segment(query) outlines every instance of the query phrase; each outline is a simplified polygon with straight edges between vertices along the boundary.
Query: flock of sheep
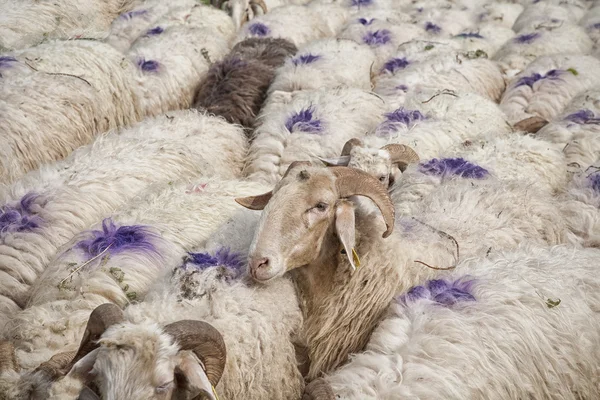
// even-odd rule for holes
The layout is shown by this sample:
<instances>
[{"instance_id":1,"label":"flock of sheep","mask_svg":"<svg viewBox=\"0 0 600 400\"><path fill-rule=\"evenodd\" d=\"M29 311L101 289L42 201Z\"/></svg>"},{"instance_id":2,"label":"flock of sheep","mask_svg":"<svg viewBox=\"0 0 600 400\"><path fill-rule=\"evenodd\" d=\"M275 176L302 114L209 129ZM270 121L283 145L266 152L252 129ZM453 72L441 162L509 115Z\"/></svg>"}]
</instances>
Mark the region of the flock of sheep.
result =
<instances>
[{"instance_id":1,"label":"flock of sheep","mask_svg":"<svg viewBox=\"0 0 600 400\"><path fill-rule=\"evenodd\" d=\"M413 399L488 400L521 399L592 400L600 398L600 42L600 3L595 0L0 0L0 399L105 399L316 400Z\"/></svg>"}]
</instances>

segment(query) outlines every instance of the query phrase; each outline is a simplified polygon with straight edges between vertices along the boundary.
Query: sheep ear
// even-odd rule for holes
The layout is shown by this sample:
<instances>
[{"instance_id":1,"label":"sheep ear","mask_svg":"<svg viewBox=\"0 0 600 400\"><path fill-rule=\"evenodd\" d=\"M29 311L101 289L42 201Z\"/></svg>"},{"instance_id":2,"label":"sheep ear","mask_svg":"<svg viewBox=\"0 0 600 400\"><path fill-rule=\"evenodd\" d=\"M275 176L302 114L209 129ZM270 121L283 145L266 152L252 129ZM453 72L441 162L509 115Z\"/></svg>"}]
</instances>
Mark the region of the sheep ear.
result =
<instances>
[{"instance_id":1,"label":"sheep ear","mask_svg":"<svg viewBox=\"0 0 600 400\"><path fill-rule=\"evenodd\" d=\"M358 267L360 267L360 261L355 250L355 221L354 206L350 201L342 201L337 202L335 214L335 226L336 232L344 248L344 251L354 271Z\"/></svg>"},{"instance_id":2,"label":"sheep ear","mask_svg":"<svg viewBox=\"0 0 600 400\"><path fill-rule=\"evenodd\" d=\"M333 158L325 158L317 157L318 159L328 166L346 166L348 165L350 160L350 156L339 156L341 157Z\"/></svg>"},{"instance_id":3,"label":"sheep ear","mask_svg":"<svg viewBox=\"0 0 600 400\"><path fill-rule=\"evenodd\" d=\"M200 398L212 400L216 400L216 395L201 362L195 354L191 351L181 351L178 353L179 359L175 372L178 378L182 380L181 384L177 385L178 389L186 392L187 396L182 397L180 398Z\"/></svg>"},{"instance_id":4,"label":"sheep ear","mask_svg":"<svg viewBox=\"0 0 600 400\"><path fill-rule=\"evenodd\" d=\"M79 379L85 382L90 380L89 374L95 364L96 358L100 348L96 348L76 362L68 373L69 376Z\"/></svg>"},{"instance_id":5,"label":"sheep ear","mask_svg":"<svg viewBox=\"0 0 600 400\"><path fill-rule=\"evenodd\" d=\"M252 210L263 210L272 196L272 191L256 196L252 196L240 198L236 198L235 201L242 206Z\"/></svg>"}]
</instances>

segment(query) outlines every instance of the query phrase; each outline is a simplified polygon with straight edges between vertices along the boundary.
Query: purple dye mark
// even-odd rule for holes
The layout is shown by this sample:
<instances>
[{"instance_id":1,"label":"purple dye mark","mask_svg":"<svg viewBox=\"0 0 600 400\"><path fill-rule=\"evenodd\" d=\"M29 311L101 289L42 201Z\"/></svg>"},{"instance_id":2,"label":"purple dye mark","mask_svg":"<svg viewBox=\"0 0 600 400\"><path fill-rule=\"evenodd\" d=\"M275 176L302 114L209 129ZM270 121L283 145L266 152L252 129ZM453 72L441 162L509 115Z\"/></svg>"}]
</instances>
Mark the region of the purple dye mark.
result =
<instances>
[{"instance_id":1,"label":"purple dye mark","mask_svg":"<svg viewBox=\"0 0 600 400\"><path fill-rule=\"evenodd\" d=\"M0 234L6 233L30 231L40 227L43 222L42 218L37 215L32 208L33 202L40 196L31 192L24 196L19 202L14 205L7 205L3 207L0 207Z\"/></svg>"},{"instance_id":2,"label":"purple dye mark","mask_svg":"<svg viewBox=\"0 0 600 400\"><path fill-rule=\"evenodd\" d=\"M597 171L588 176L588 178L589 182L592 189L599 194L600 194L600 171Z\"/></svg>"},{"instance_id":3,"label":"purple dye mark","mask_svg":"<svg viewBox=\"0 0 600 400\"><path fill-rule=\"evenodd\" d=\"M534 32L534 33L523 34L516 36L513 40L518 43L525 44L529 44L541 36L542 35L538 32Z\"/></svg>"},{"instance_id":4,"label":"purple dye mark","mask_svg":"<svg viewBox=\"0 0 600 400\"><path fill-rule=\"evenodd\" d=\"M600 29L600 22L593 24L588 27L590 29Z\"/></svg>"},{"instance_id":5,"label":"purple dye mark","mask_svg":"<svg viewBox=\"0 0 600 400\"><path fill-rule=\"evenodd\" d=\"M422 13L424 9L421 7L420 7L416 9L418 13Z\"/></svg>"},{"instance_id":6,"label":"purple dye mark","mask_svg":"<svg viewBox=\"0 0 600 400\"><path fill-rule=\"evenodd\" d=\"M120 15L120 18L125 20L129 20L137 16L147 14L148 11L146 10L136 10L128 12L127 12Z\"/></svg>"},{"instance_id":7,"label":"purple dye mark","mask_svg":"<svg viewBox=\"0 0 600 400\"><path fill-rule=\"evenodd\" d=\"M545 76L538 73L534 73L533 75L522 77L517 83L514 87L524 86L526 85L532 88L535 82L545 79L549 79L553 80L558 79L561 74L565 72L561 70L550 70Z\"/></svg>"},{"instance_id":8,"label":"purple dye mark","mask_svg":"<svg viewBox=\"0 0 600 400\"><path fill-rule=\"evenodd\" d=\"M398 129L402 126L409 128L413 126L418 121L422 121L428 119L419 110L408 110L402 107L392 112L383 115L387 119L376 128L376 136L383 136L389 134L389 133Z\"/></svg>"},{"instance_id":9,"label":"purple dye mark","mask_svg":"<svg viewBox=\"0 0 600 400\"><path fill-rule=\"evenodd\" d=\"M158 26L156 27L151 29L146 32L146 35L149 36L156 35L160 34L164 32L164 30L162 27Z\"/></svg>"},{"instance_id":10,"label":"purple dye mark","mask_svg":"<svg viewBox=\"0 0 600 400\"><path fill-rule=\"evenodd\" d=\"M483 39L484 37L478 33L476 32L469 32L465 33L461 33L455 36L455 37L466 38L478 38Z\"/></svg>"},{"instance_id":11,"label":"purple dye mark","mask_svg":"<svg viewBox=\"0 0 600 400\"><path fill-rule=\"evenodd\" d=\"M358 21L361 24L367 26L371 24L375 19L376 18L369 19L363 18L359 18Z\"/></svg>"},{"instance_id":12,"label":"purple dye mark","mask_svg":"<svg viewBox=\"0 0 600 400\"><path fill-rule=\"evenodd\" d=\"M431 22L426 22L425 26L425 30L428 32L431 32L437 34L441 32L441 28L437 25Z\"/></svg>"},{"instance_id":13,"label":"purple dye mark","mask_svg":"<svg viewBox=\"0 0 600 400\"><path fill-rule=\"evenodd\" d=\"M413 303L423 299L429 300L445 306L450 306L460 301L476 301L475 297L471 294L472 288L475 281L462 278L452 282L447 280L439 279L430 280L424 285L413 286L407 293L395 298L396 301L404 304Z\"/></svg>"},{"instance_id":14,"label":"purple dye mark","mask_svg":"<svg viewBox=\"0 0 600 400\"><path fill-rule=\"evenodd\" d=\"M373 46L383 45L387 43L391 40L391 32L386 29L381 29L383 30L371 31L367 32L363 37L363 43Z\"/></svg>"},{"instance_id":15,"label":"purple dye mark","mask_svg":"<svg viewBox=\"0 0 600 400\"><path fill-rule=\"evenodd\" d=\"M17 62L19 61L15 58L10 56L1 56L0 59L0 68L12 67L11 63Z\"/></svg>"},{"instance_id":16,"label":"purple dye mark","mask_svg":"<svg viewBox=\"0 0 600 400\"><path fill-rule=\"evenodd\" d=\"M324 130L321 121L318 119L313 119L314 115L313 116L314 110L311 106L305 109L304 109L299 112L295 113L289 117L285 124L286 129L291 133L298 131L308 133L320 133Z\"/></svg>"},{"instance_id":17,"label":"purple dye mark","mask_svg":"<svg viewBox=\"0 0 600 400\"><path fill-rule=\"evenodd\" d=\"M148 227L139 225L123 226L117 227L111 218L105 218L102 223L102 230L94 230L89 232L92 236L91 238L79 241L74 247L84 250L89 256L94 257L106 251L112 255L125 251L136 251L150 253L158 253L151 239L158 237L157 235L151 232Z\"/></svg>"},{"instance_id":18,"label":"purple dye mark","mask_svg":"<svg viewBox=\"0 0 600 400\"><path fill-rule=\"evenodd\" d=\"M389 71L387 72L393 73L397 70L406 68L410 63L406 58L393 58L385 63L382 69L382 73L384 71Z\"/></svg>"},{"instance_id":19,"label":"purple dye mark","mask_svg":"<svg viewBox=\"0 0 600 400\"><path fill-rule=\"evenodd\" d=\"M396 85L395 89L400 90L406 93L409 89L407 85L402 84L397 86Z\"/></svg>"},{"instance_id":20,"label":"purple dye mark","mask_svg":"<svg viewBox=\"0 0 600 400\"><path fill-rule=\"evenodd\" d=\"M296 66L300 65L304 65L312 63L322 58L320 55L304 54L292 59L292 63Z\"/></svg>"},{"instance_id":21,"label":"purple dye mark","mask_svg":"<svg viewBox=\"0 0 600 400\"><path fill-rule=\"evenodd\" d=\"M142 58L137 61L137 64L140 69L145 72L157 72L160 66L160 65L157 61L151 60L146 60Z\"/></svg>"},{"instance_id":22,"label":"purple dye mark","mask_svg":"<svg viewBox=\"0 0 600 400\"><path fill-rule=\"evenodd\" d=\"M593 111L586 109L582 109L565 117L564 120L573 122L580 125L587 124L600 124L600 118L596 117Z\"/></svg>"},{"instance_id":23,"label":"purple dye mark","mask_svg":"<svg viewBox=\"0 0 600 400\"><path fill-rule=\"evenodd\" d=\"M444 177L448 175L458 176L469 179L482 179L488 176L489 172L483 168L467 161L462 158L447 158L439 159L435 158L420 164L420 172L426 175L434 175Z\"/></svg>"},{"instance_id":24,"label":"purple dye mark","mask_svg":"<svg viewBox=\"0 0 600 400\"><path fill-rule=\"evenodd\" d=\"M248 31L252 34L258 36L265 36L269 34L270 33L270 29L265 24L258 22L254 22L248 27Z\"/></svg>"},{"instance_id":25,"label":"purple dye mark","mask_svg":"<svg viewBox=\"0 0 600 400\"><path fill-rule=\"evenodd\" d=\"M200 271L205 270L211 267L225 267L234 272L234 279L238 277L244 273L244 268L246 264L245 259L240 253L233 252L228 248L221 247L212 255L209 253L188 253L188 257L184 262L182 268L186 270L190 270L190 266Z\"/></svg>"},{"instance_id":26,"label":"purple dye mark","mask_svg":"<svg viewBox=\"0 0 600 400\"><path fill-rule=\"evenodd\" d=\"M372 0L352 0L351 5L357 7L367 6L372 4Z\"/></svg>"}]
</instances>

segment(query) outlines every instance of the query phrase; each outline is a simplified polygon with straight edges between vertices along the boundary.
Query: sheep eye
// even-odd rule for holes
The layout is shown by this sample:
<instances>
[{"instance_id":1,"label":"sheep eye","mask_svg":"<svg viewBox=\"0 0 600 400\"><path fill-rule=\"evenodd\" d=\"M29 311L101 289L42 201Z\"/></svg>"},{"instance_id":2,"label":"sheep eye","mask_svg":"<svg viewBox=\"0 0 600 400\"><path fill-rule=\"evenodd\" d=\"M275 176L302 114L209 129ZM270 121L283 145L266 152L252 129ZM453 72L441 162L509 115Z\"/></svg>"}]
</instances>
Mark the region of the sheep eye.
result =
<instances>
[{"instance_id":1,"label":"sheep eye","mask_svg":"<svg viewBox=\"0 0 600 400\"><path fill-rule=\"evenodd\" d=\"M327 210L328 205L326 203L320 202L313 208L320 212L323 212Z\"/></svg>"},{"instance_id":2,"label":"sheep eye","mask_svg":"<svg viewBox=\"0 0 600 400\"><path fill-rule=\"evenodd\" d=\"M386 176L380 176L379 179L380 182L384 182L386 178Z\"/></svg>"},{"instance_id":3,"label":"sheep eye","mask_svg":"<svg viewBox=\"0 0 600 400\"><path fill-rule=\"evenodd\" d=\"M169 390L173 382L173 381L166 383L155 388L156 393L163 393Z\"/></svg>"}]
</instances>

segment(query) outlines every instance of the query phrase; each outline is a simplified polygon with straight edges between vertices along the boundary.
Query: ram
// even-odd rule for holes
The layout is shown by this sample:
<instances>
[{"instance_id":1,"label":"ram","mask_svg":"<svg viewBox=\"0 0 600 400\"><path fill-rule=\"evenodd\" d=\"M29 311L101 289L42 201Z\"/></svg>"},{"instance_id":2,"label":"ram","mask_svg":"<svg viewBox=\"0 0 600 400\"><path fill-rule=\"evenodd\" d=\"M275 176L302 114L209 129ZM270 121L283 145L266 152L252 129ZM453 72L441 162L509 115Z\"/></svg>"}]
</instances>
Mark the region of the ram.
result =
<instances>
[{"instance_id":1,"label":"ram","mask_svg":"<svg viewBox=\"0 0 600 400\"><path fill-rule=\"evenodd\" d=\"M487 2L480 7L476 12L474 22L477 24L484 24L488 23L511 29L517 19L521 14L524 9L524 6L518 3L491 2Z\"/></svg>"},{"instance_id":2,"label":"ram","mask_svg":"<svg viewBox=\"0 0 600 400\"><path fill-rule=\"evenodd\" d=\"M362 350L394 294L437 274L439 267L449 268L457 262L456 258L483 257L493 252L517 247L523 240L544 246L566 242L567 229L559 214L556 204L548 194L515 182L495 182L487 176L464 177L463 171L446 171L450 176L431 176L448 181L438 191L424 200L414 200L414 210L408 215L395 217L394 205L385 188L376 179L364 172L348 167L314 167L300 162L292 165L286 175L271 192L236 200L241 204L255 210L264 209L250 250L249 271L254 280L269 283L290 270L296 284L304 318L302 341L308 350L310 365L307 377L310 381L323 373L329 373L346 361L348 354ZM384 220L376 213L364 213L345 199L352 196L370 197L381 211ZM395 225L399 231L392 235Z\"/></svg>"},{"instance_id":3,"label":"ram","mask_svg":"<svg viewBox=\"0 0 600 400\"><path fill-rule=\"evenodd\" d=\"M562 22L568 24L577 24L579 20L583 17L585 8L573 7L563 7L562 4L567 5L567 1L560 4L552 4L552 1L545 1L527 5L523 11L515 21L512 29L516 32L533 29L538 26L550 23Z\"/></svg>"},{"instance_id":4,"label":"ram","mask_svg":"<svg viewBox=\"0 0 600 400\"><path fill-rule=\"evenodd\" d=\"M425 281L396 297L389 306L384 319L375 330L364 352L354 355L349 363L325 378L315 381L307 388L306 399L328 400L422 398L467 399L540 398L553 399L600 397L597 378L600 337L600 322L597 312L600 283L597 272L600 267L600 249L575 250L565 246L542 248L524 245L516 251L506 252L490 260L478 259L461 263L456 270L437 279Z\"/></svg>"},{"instance_id":5,"label":"ram","mask_svg":"<svg viewBox=\"0 0 600 400\"><path fill-rule=\"evenodd\" d=\"M243 156L247 147L245 136L240 128L227 124L224 120L191 111L179 111L142 122L119 135L110 134L100 138L91 145L78 150L65 162L46 167L31 174L7 189L0 212L0 267L2 277L0 287L2 306L0 317L3 323L13 313L26 305L29 288L42 272L57 250L76 233L107 216L111 211L124 205L140 192L153 184L165 184L170 181L202 175L232 179L240 174Z\"/></svg>"},{"instance_id":6,"label":"ram","mask_svg":"<svg viewBox=\"0 0 600 400\"><path fill-rule=\"evenodd\" d=\"M195 96L194 107L225 118L228 122L243 126L250 137L255 123L255 119L267 96L267 92L274 78L276 69L297 52L296 45L284 39L258 38L251 38L237 43L229 54L221 61L212 65L207 76L201 83Z\"/></svg>"}]
</instances>

